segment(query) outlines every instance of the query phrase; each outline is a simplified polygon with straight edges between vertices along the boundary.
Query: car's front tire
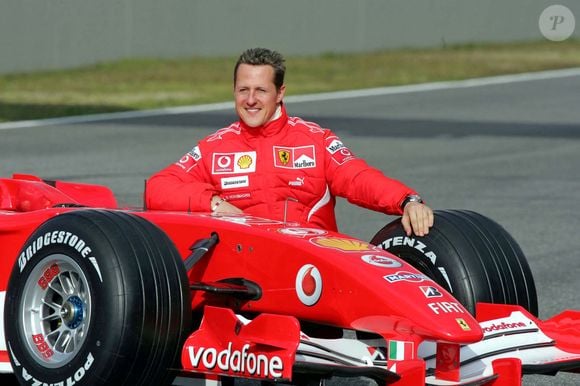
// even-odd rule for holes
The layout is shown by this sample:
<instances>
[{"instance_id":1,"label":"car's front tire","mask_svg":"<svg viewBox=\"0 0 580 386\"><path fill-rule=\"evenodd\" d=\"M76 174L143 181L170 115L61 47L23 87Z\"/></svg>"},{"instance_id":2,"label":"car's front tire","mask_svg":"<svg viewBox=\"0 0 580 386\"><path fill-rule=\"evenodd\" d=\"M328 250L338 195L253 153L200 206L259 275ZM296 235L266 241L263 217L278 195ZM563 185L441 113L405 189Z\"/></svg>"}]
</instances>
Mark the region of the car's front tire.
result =
<instances>
[{"instance_id":1,"label":"car's front tire","mask_svg":"<svg viewBox=\"0 0 580 386\"><path fill-rule=\"evenodd\" d=\"M371 242L400 257L431 278L446 289L468 309L471 313L475 315L476 302L482 302L520 305L535 315L539 313L535 285L529 265L520 247L503 227L483 215L468 210L437 210L435 214L435 222L428 235L424 237L406 236L399 219L388 224L373 237Z\"/></svg>"},{"instance_id":2,"label":"car's front tire","mask_svg":"<svg viewBox=\"0 0 580 386\"><path fill-rule=\"evenodd\" d=\"M191 308L187 277L180 257L173 244L159 228L140 217L122 212L84 210L69 212L49 219L32 234L22 249L9 281L5 309L5 330L8 350L15 373L20 384L147 385L170 384L175 374L171 372L179 362L181 345L190 329Z\"/></svg>"}]
</instances>

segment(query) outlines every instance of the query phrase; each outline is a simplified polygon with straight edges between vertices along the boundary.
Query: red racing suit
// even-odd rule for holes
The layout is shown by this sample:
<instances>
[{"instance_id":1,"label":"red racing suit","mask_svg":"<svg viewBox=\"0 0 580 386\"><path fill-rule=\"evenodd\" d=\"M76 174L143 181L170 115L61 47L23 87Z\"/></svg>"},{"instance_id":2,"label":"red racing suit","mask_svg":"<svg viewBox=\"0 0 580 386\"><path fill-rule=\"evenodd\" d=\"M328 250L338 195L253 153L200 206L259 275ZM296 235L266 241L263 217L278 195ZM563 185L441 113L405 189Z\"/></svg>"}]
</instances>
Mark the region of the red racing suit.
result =
<instances>
[{"instance_id":1,"label":"red racing suit","mask_svg":"<svg viewBox=\"0 0 580 386\"><path fill-rule=\"evenodd\" d=\"M355 156L332 131L296 117L288 117L283 105L281 116L259 128L248 127L241 121L219 130L201 141L178 161L152 176L147 182L146 203L149 209L209 212L211 196L219 195L249 215L282 220L286 209L286 220L302 222L324 229L337 230L334 208L336 196L345 197L350 202L369 209L395 215L403 214L400 205L408 195L417 193L398 181L387 177L381 172Z\"/></svg>"}]
</instances>

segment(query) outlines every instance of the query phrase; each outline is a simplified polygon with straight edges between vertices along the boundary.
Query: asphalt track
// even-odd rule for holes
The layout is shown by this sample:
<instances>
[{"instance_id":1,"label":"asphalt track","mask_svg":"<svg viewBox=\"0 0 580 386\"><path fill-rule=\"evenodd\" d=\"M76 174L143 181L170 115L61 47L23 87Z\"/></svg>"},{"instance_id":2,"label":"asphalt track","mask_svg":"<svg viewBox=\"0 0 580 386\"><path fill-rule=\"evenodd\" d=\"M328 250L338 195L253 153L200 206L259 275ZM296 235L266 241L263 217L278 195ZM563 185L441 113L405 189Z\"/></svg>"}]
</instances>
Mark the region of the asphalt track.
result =
<instances>
[{"instance_id":1,"label":"asphalt track","mask_svg":"<svg viewBox=\"0 0 580 386\"><path fill-rule=\"evenodd\" d=\"M580 73L524 81L486 82L469 87L449 87L331 98L287 102L289 112L333 129L354 152L392 177L398 178L419 190L433 208L461 208L474 210L492 218L504 226L520 244L528 259L535 278L539 296L541 318L547 318L564 309L580 309ZM234 119L233 111L219 106L191 113L99 119L87 122L66 121L21 128L0 127L0 176L8 176L15 172L38 174L45 178L102 183L112 187L122 205L140 206L143 181L152 173L177 159L194 145L197 139L225 125ZM336 209L342 232L367 240L392 218L339 201ZM580 381L580 376L560 374L554 378L545 376L525 376L524 385L577 385Z\"/></svg>"}]
</instances>

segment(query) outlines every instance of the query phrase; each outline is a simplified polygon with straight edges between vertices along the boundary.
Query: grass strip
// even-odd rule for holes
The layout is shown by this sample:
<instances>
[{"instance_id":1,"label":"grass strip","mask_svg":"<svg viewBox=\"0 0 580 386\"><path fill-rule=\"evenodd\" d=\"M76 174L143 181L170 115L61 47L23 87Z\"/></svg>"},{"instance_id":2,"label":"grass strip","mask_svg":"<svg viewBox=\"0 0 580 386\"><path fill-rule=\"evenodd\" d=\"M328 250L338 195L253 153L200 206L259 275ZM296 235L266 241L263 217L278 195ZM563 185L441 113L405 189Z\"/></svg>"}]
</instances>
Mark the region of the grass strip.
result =
<instances>
[{"instance_id":1,"label":"grass strip","mask_svg":"<svg viewBox=\"0 0 580 386\"><path fill-rule=\"evenodd\" d=\"M236 57L204 58L195 57L184 59L134 59L94 65L75 69L0 76L0 121L9 121L156 108L226 101L232 99L232 72ZM539 42L508 44L466 45L435 49L411 49L360 54L343 54L331 53L315 56L287 56L287 95L291 95L449 80L457 80L477 77L575 67L580 67L580 42L569 40L564 42Z\"/></svg>"}]
</instances>

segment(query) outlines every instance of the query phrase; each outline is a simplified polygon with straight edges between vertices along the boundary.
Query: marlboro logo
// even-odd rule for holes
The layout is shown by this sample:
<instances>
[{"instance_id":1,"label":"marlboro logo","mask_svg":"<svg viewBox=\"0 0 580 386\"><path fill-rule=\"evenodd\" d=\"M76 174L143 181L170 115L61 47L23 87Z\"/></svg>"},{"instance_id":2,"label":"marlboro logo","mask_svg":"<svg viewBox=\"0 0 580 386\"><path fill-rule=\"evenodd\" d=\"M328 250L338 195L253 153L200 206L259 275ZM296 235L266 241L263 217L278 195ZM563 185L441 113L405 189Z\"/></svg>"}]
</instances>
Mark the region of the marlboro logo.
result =
<instances>
[{"instance_id":1,"label":"marlboro logo","mask_svg":"<svg viewBox=\"0 0 580 386\"><path fill-rule=\"evenodd\" d=\"M351 151L337 137L330 137L326 139L326 147L327 151L331 154L331 158L338 164L341 165L356 158Z\"/></svg>"},{"instance_id":2,"label":"marlboro logo","mask_svg":"<svg viewBox=\"0 0 580 386\"><path fill-rule=\"evenodd\" d=\"M273 147L274 155L274 166L279 168L294 169L299 169L312 168L316 167L315 149L313 144L308 146L294 147L287 147L275 146Z\"/></svg>"}]
</instances>

